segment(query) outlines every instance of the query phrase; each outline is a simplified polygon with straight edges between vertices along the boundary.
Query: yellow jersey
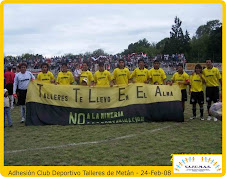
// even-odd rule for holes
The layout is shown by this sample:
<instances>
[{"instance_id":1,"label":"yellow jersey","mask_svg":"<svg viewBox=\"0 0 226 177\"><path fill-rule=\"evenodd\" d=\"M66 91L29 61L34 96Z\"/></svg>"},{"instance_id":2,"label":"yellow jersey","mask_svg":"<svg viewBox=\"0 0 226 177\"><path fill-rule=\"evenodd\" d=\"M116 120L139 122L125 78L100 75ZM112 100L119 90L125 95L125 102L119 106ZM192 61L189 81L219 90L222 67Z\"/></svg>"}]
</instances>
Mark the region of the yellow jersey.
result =
<instances>
[{"instance_id":1,"label":"yellow jersey","mask_svg":"<svg viewBox=\"0 0 226 177\"><path fill-rule=\"evenodd\" d=\"M130 77L130 78L134 78L135 83L143 83L148 80L149 76L148 74L148 70L145 68L142 70L138 68L136 68L132 73Z\"/></svg>"},{"instance_id":2,"label":"yellow jersey","mask_svg":"<svg viewBox=\"0 0 226 177\"><path fill-rule=\"evenodd\" d=\"M53 74L49 71L46 73L40 72L37 77L37 80L44 83L50 83L52 82L50 81L55 79Z\"/></svg>"},{"instance_id":3,"label":"yellow jersey","mask_svg":"<svg viewBox=\"0 0 226 177\"><path fill-rule=\"evenodd\" d=\"M177 84L179 82L184 82L189 81L189 75L185 72L184 72L181 74L180 75L177 71L176 73L174 73L173 77L171 79L173 82ZM179 86L181 90L188 88L187 87L187 85L183 84L182 84L180 85Z\"/></svg>"},{"instance_id":4,"label":"yellow jersey","mask_svg":"<svg viewBox=\"0 0 226 177\"><path fill-rule=\"evenodd\" d=\"M96 84L96 86L109 86L109 81L111 81L111 75L109 71L105 70L102 72L100 72L99 70L95 72L94 77L94 81Z\"/></svg>"},{"instance_id":5,"label":"yellow jersey","mask_svg":"<svg viewBox=\"0 0 226 177\"><path fill-rule=\"evenodd\" d=\"M161 85L163 84L163 80L166 79L166 75L163 69L160 68L158 69L151 68L149 71L149 77L151 80L151 84L155 84L153 83L157 82Z\"/></svg>"},{"instance_id":6,"label":"yellow jersey","mask_svg":"<svg viewBox=\"0 0 226 177\"><path fill-rule=\"evenodd\" d=\"M200 76L195 73L194 74L190 76L190 80L191 90L190 88L191 92L199 92L203 91L203 88L204 84ZM202 77L204 78L204 76L202 73Z\"/></svg>"},{"instance_id":7,"label":"yellow jersey","mask_svg":"<svg viewBox=\"0 0 226 177\"><path fill-rule=\"evenodd\" d=\"M129 72L128 68L124 67L126 68L122 69L118 68L114 69L112 76L112 80L115 80L116 84L119 85L127 85L128 83L129 78L130 80L130 70Z\"/></svg>"},{"instance_id":8,"label":"yellow jersey","mask_svg":"<svg viewBox=\"0 0 226 177\"><path fill-rule=\"evenodd\" d=\"M207 88L208 87L214 87L219 86L219 79L221 79L221 76L219 71L218 68L212 67L212 69L209 69L205 68L202 73L204 75Z\"/></svg>"},{"instance_id":9,"label":"yellow jersey","mask_svg":"<svg viewBox=\"0 0 226 177\"><path fill-rule=\"evenodd\" d=\"M88 79L88 81L87 85L91 84L89 83L95 80L94 79L93 76L91 72L87 70L88 71L81 71L81 73L79 83L81 84L83 79L86 78Z\"/></svg>"},{"instance_id":10,"label":"yellow jersey","mask_svg":"<svg viewBox=\"0 0 226 177\"><path fill-rule=\"evenodd\" d=\"M59 72L57 77L56 82L57 82L61 85L69 85L73 83L74 82L74 78L72 73L68 71L66 72Z\"/></svg>"}]
</instances>

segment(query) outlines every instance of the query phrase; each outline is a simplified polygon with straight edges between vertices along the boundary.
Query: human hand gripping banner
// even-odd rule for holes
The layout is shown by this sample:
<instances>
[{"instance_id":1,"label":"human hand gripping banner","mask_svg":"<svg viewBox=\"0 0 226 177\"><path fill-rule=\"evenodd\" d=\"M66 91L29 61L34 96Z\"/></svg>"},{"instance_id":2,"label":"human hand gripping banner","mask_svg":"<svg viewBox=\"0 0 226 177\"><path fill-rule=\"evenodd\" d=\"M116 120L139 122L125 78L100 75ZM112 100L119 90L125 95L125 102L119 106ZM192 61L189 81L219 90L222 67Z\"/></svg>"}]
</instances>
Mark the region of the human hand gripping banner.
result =
<instances>
[{"instance_id":1,"label":"human hand gripping banner","mask_svg":"<svg viewBox=\"0 0 226 177\"><path fill-rule=\"evenodd\" d=\"M26 101L26 125L71 125L104 124L127 123L136 123L152 121L172 121L183 122L184 118L181 100L181 89L176 85L171 86L167 85L132 84L125 86L103 87L93 87L73 85L58 85L41 83L35 80L29 84Z\"/></svg>"}]
</instances>

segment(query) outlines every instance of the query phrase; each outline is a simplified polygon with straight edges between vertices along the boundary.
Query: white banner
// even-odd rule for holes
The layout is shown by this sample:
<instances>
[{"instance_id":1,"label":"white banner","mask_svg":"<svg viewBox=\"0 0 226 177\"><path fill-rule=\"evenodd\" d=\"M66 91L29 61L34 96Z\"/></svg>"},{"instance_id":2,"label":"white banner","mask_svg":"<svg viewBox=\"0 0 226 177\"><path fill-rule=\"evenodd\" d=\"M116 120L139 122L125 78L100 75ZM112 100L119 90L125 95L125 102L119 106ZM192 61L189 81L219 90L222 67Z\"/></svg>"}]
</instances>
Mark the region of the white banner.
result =
<instances>
[{"instance_id":1,"label":"white banner","mask_svg":"<svg viewBox=\"0 0 226 177\"><path fill-rule=\"evenodd\" d=\"M173 155L173 165L174 173L222 173L222 155L206 155L208 154L201 155L195 155L189 154L191 155Z\"/></svg>"}]
</instances>

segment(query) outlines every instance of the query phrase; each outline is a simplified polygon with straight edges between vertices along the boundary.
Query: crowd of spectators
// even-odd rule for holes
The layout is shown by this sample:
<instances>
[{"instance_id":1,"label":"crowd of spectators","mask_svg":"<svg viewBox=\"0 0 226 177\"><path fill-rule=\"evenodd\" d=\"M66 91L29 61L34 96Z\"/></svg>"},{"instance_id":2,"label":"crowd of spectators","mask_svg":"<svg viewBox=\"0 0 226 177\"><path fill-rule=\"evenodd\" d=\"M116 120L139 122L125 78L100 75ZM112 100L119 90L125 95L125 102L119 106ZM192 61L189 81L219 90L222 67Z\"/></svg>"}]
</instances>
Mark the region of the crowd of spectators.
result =
<instances>
[{"instance_id":1,"label":"crowd of spectators","mask_svg":"<svg viewBox=\"0 0 226 177\"><path fill-rule=\"evenodd\" d=\"M130 71L133 71L137 66L138 68L138 60L142 58L144 59L146 68L150 69L153 65L154 60L159 60L160 62L161 67L166 71L176 71L176 66L180 63L187 63L183 54L163 55L158 55L154 57L151 57L143 53L139 54L134 53L127 56L117 55L112 55L90 56L81 55L65 56L55 56L50 58L44 57L41 55L37 55L33 57L26 58L19 56L15 56L5 57L4 62L4 66L5 68L9 66L13 68L14 67L23 62L27 63L28 69L28 70L39 69L42 63L45 62L49 64L51 70L58 72L60 71L60 67L62 63L66 63L68 64L68 68L73 72L75 68L75 64L79 64L80 69L82 66L83 61L89 62L88 63L88 65L91 72L95 72L98 68L98 63L102 61L105 65L105 69L112 71L117 67L118 61L120 59L124 59L125 61L126 66L128 67Z\"/></svg>"}]
</instances>

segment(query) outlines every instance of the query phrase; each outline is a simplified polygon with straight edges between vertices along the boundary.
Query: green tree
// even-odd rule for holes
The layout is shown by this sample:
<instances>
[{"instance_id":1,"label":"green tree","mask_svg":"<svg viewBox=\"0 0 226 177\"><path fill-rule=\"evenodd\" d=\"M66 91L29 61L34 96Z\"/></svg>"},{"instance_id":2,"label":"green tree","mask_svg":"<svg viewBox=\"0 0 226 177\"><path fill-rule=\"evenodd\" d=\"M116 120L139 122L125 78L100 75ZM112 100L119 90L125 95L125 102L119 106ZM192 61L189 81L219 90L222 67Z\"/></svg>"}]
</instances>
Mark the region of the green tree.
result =
<instances>
[{"instance_id":1,"label":"green tree","mask_svg":"<svg viewBox=\"0 0 226 177\"><path fill-rule=\"evenodd\" d=\"M181 27L182 21L177 17L175 17L174 23L175 23L172 27L170 32L170 36L169 40L166 40L165 43L163 51L163 53L171 54L180 53L184 53L189 52L190 48L189 43L190 39L189 34L186 29L185 36Z\"/></svg>"},{"instance_id":2,"label":"green tree","mask_svg":"<svg viewBox=\"0 0 226 177\"><path fill-rule=\"evenodd\" d=\"M107 55L109 54L105 53L103 49L98 49L94 51L93 50L92 55L97 57L101 55Z\"/></svg>"},{"instance_id":3,"label":"green tree","mask_svg":"<svg viewBox=\"0 0 226 177\"><path fill-rule=\"evenodd\" d=\"M201 38L202 36L206 34L209 35L210 35L212 31L217 29L218 28L222 26L222 22L221 24L219 20L211 20L213 21L209 21L204 25L199 26L197 30L196 31L196 36L197 38Z\"/></svg>"},{"instance_id":4,"label":"green tree","mask_svg":"<svg viewBox=\"0 0 226 177\"><path fill-rule=\"evenodd\" d=\"M218 21L220 20L214 20L208 22L204 25L199 26L196 32L196 34L192 39L190 43L191 49L189 53L187 58L188 62L204 62L208 58L213 60L216 62L222 62L222 24Z\"/></svg>"},{"instance_id":5,"label":"green tree","mask_svg":"<svg viewBox=\"0 0 226 177\"><path fill-rule=\"evenodd\" d=\"M209 39L208 48L207 46L208 51L208 55L206 56L209 58L213 58L211 59L215 62L222 62L222 26L215 29L216 30L211 31Z\"/></svg>"}]
</instances>

